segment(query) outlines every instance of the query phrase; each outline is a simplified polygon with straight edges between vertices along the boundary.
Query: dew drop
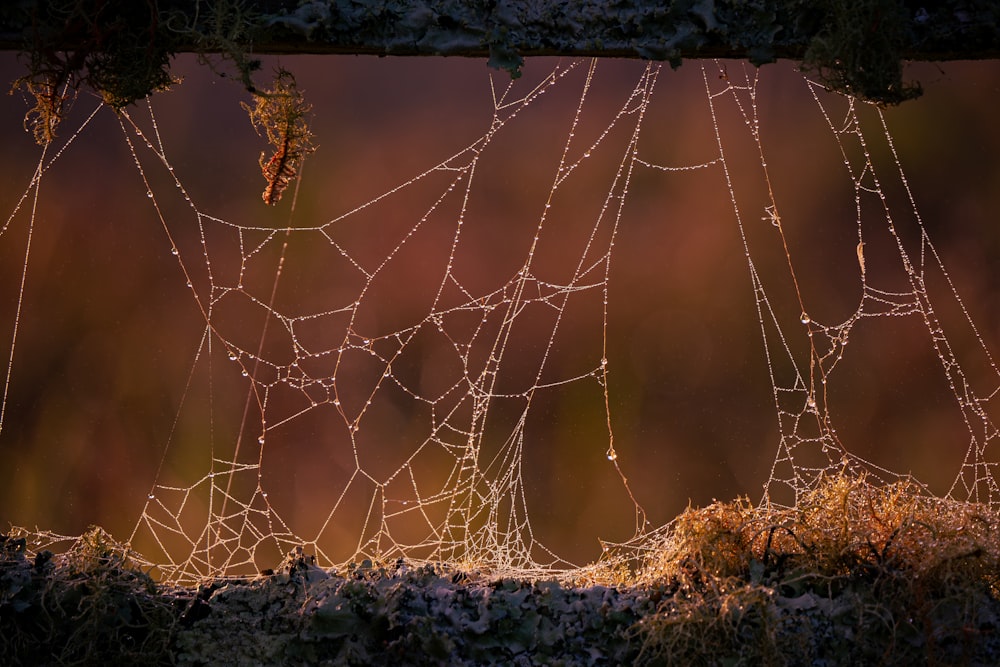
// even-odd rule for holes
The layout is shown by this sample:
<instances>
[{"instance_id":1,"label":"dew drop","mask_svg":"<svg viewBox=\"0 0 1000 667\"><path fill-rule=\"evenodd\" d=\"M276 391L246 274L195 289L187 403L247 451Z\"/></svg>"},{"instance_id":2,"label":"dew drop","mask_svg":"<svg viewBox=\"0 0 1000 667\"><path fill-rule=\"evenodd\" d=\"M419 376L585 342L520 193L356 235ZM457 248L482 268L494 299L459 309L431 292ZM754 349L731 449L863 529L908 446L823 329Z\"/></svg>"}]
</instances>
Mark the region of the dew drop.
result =
<instances>
[{"instance_id":1,"label":"dew drop","mask_svg":"<svg viewBox=\"0 0 1000 667\"><path fill-rule=\"evenodd\" d=\"M153 494L148 494L147 498L150 500L151 500L155 499L155 495Z\"/></svg>"},{"instance_id":2,"label":"dew drop","mask_svg":"<svg viewBox=\"0 0 1000 667\"><path fill-rule=\"evenodd\" d=\"M800 320L802 324L809 324L811 321L811 319L807 313L803 312L800 317Z\"/></svg>"},{"instance_id":3,"label":"dew drop","mask_svg":"<svg viewBox=\"0 0 1000 667\"><path fill-rule=\"evenodd\" d=\"M175 256L178 256L179 254L179 250L175 247L171 249L171 254Z\"/></svg>"},{"instance_id":4,"label":"dew drop","mask_svg":"<svg viewBox=\"0 0 1000 667\"><path fill-rule=\"evenodd\" d=\"M153 197L154 196L152 191L147 191L147 197L152 199Z\"/></svg>"},{"instance_id":5,"label":"dew drop","mask_svg":"<svg viewBox=\"0 0 1000 667\"><path fill-rule=\"evenodd\" d=\"M262 445L265 443L265 437L264 435L260 435L258 439L258 443Z\"/></svg>"}]
</instances>

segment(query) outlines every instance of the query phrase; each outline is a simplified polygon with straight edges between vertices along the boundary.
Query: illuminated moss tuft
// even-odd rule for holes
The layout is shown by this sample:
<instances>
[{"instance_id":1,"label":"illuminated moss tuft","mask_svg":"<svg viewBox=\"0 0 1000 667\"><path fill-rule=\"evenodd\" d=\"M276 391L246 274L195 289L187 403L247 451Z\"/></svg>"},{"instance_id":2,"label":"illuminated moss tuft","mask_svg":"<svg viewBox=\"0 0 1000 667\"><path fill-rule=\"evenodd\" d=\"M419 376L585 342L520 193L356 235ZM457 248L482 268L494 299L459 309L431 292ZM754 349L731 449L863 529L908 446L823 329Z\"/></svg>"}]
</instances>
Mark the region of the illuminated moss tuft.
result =
<instances>
[{"instance_id":1,"label":"illuminated moss tuft","mask_svg":"<svg viewBox=\"0 0 1000 667\"><path fill-rule=\"evenodd\" d=\"M253 106L242 104L258 132L263 131L274 151L269 159L262 152L259 162L263 176L268 181L261 197L267 205L274 205L280 200L285 189L297 175L306 156L315 150L306 117L312 108L304 100L303 94L297 87L294 76L288 71L281 69L276 73L273 89L255 93L255 102Z\"/></svg>"},{"instance_id":2,"label":"illuminated moss tuft","mask_svg":"<svg viewBox=\"0 0 1000 667\"><path fill-rule=\"evenodd\" d=\"M634 630L643 643L642 660L655 664L687 664L711 655L715 664L809 664L824 659L836 664L875 664L891 656L892 662L993 662L998 645L984 634L997 620L997 592L1000 581L1000 518L986 506L932 497L910 481L880 486L861 476L840 475L825 477L792 508L757 507L744 500L688 510L673 522L657 545L651 545L637 581L661 596L657 612L644 618Z\"/></svg>"}]
</instances>

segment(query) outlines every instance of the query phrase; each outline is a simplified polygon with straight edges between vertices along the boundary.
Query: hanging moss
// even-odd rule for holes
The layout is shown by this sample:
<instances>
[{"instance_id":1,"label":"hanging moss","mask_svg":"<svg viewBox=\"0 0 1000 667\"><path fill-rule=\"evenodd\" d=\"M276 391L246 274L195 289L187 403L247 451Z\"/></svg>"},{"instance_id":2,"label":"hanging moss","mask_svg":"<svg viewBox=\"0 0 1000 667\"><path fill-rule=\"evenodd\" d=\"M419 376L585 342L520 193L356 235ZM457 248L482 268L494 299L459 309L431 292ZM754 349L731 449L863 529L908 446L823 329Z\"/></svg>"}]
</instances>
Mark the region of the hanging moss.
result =
<instances>
[{"instance_id":1,"label":"hanging moss","mask_svg":"<svg viewBox=\"0 0 1000 667\"><path fill-rule=\"evenodd\" d=\"M67 87L75 90L84 84L99 92L108 104L120 108L155 91L168 87L173 81L169 71L169 59L172 52L172 44L162 22L164 18L153 0L57 0L49 2L39 2L28 10L31 28L26 37L26 48L29 58L29 73L22 81L29 84L44 85L59 91Z\"/></svg>"},{"instance_id":2,"label":"hanging moss","mask_svg":"<svg viewBox=\"0 0 1000 667\"><path fill-rule=\"evenodd\" d=\"M10 49L16 35L22 34L21 48L29 57L29 74L21 81L43 91L92 86L114 106L124 106L174 82L168 70L171 55L183 51L197 52L211 67L221 60L248 90L253 91L252 73L260 66L250 53L341 53L391 55L456 55L489 58L488 62L517 76L527 55L636 57L669 61L673 67L690 58L748 58L757 66L782 58L799 59L831 89L882 104L895 104L920 95L920 86L902 80L903 59L933 60L996 57L1000 54L1000 6L989 0L951 0L923 5L896 0L643 0L610 4L596 0L569 3L467 2L460 0L388 0L377 3L324 0L220 0L209 3L192 0L22 0L0 6L0 43ZM34 120L43 140L60 116L62 101L43 96ZM220 54L209 63L208 54Z\"/></svg>"},{"instance_id":3,"label":"hanging moss","mask_svg":"<svg viewBox=\"0 0 1000 667\"><path fill-rule=\"evenodd\" d=\"M35 98L35 106L26 114L25 125L39 144L48 144L54 137L65 110L79 89L88 88L96 92L113 108L120 109L157 91L165 90L178 81L170 73L170 58L180 50L193 49L203 55L214 51L235 65L238 77L247 89L254 90L250 74L259 67L259 62L248 57L244 48L252 42L253 13L245 8L242 0L218 0L195 21L169 2L153 0L49 0L6 9L5 24L25 24L23 49L28 63L28 73L13 83L13 90L24 89Z\"/></svg>"},{"instance_id":4,"label":"hanging moss","mask_svg":"<svg viewBox=\"0 0 1000 667\"><path fill-rule=\"evenodd\" d=\"M902 47L913 40L909 32L913 23L910 11L898 0L836 0L825 4L828 8L820 30L810 43L803 60L803 69L816 72L821 80L829 89L876 103L892 105L917 97L923 93L919 84L902 82Z\"/></svg>"}]
</instances>

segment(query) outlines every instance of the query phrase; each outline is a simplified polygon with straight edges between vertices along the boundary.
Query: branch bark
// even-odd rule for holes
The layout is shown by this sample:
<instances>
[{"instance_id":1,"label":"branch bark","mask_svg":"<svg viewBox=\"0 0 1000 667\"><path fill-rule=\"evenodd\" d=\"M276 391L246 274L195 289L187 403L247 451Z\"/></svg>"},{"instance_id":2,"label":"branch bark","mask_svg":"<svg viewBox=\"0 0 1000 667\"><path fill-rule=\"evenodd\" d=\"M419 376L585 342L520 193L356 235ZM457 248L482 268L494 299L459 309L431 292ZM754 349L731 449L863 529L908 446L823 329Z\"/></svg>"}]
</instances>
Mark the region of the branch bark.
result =
<instances>
[{"instance_id":1,"label":"branch bark","mask_svg":"<svg viewBox=\"0 0 1000 667\"><path fill-rule=\"evenodd\" d=\"M155 61L164 54L220 52L236 61L248 81L247 69L254 54L313 54L444 55L488 58L489 64L517 75L524 57L546 55L622 57L669 61L675 67L688 58L746 58L759 65L781 58L800 60L808 68L826 75L832 88L889 103L907 97L899 76L901 61L1000 58L1000 5L989 0L943 0L937 3L893 0L642 0L564 2L529 0L386 0L378 3L347 0L222 0L210 3L193 0L48 0L21 0L0 10L0 49L28 51L34 64L56 52L89 53L110 49L109 59L126 55L114 52L126 34L130 59L145 56Z\"/></svg>"},{"instance_id":2,"label":"branch bark","mask_svg":"<svg viewBox=\"0 0 1000 667\"><path fill-rule=\"evenodd\" d=\"M377 3L342 0L272 0L205 2L194 0L161 0L158 4L162 22L176 33L175 52L201 51L205 46L202 38L235 21L243 22L242 30L253 37L252 52L263 54L309 53L314 54L433 55L488 57L498 66L508 66L516 57L543 55L618 57L679 61L686 58L747 58L760 65L778 58L802 59L814 39L830 26L831 17L844 10L855 15L874 10L878 15L868 29L882 32L897 13L904 24L899 55L908 61L1000 58L1000 5L984 0L945 0L935 3L883 0L797 2L790 0L635 0L612 3L596 0L573 2L510 0L471 2L464 0L389 0ZM68 8L86 8L89 2L21 0L0 11L0 50L20 50L30 47L43 7L65 17ZM109 8L98 20L113 22L127 16L114 5L137 4L126 0L98 3ZM78 48L69 34L64 41L45 45L57 51ZM150 25L137 25L137 30L148 30Z\"/></svg>"}]
</instances>

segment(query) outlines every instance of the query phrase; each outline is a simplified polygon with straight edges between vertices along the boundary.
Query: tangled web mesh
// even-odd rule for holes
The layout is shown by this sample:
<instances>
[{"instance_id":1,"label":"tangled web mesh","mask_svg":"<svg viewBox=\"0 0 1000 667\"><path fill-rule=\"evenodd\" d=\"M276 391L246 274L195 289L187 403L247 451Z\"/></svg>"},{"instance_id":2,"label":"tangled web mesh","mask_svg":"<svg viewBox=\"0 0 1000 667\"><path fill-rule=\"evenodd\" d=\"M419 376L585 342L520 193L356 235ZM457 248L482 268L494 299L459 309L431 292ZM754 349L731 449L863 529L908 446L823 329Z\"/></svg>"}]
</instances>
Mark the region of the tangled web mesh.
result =
<instances>
[{"instance_id":1,"label":"tangled web mesh","mask_svg":"<svg viewBox=\"0 0 1000 667\"><path fill-rule=\"evenodd\" d=\"M281 171L284 200L272 213L261 213L255 196L235 206L201 203L203 170L174 159L168 120L158 112L158 99L118 112L98 106L63 143L46 146L31 182L7 219L1 233L26 223L31 230L46 174L85 131L109 114L119 125L119 135L148 194L148 208L198 315L197 345L186 366L185 390L129 542L164 579L181 582L253 572L278 563L282 554L303 546L329 568L364 559L441 563L496 573L532 576L541 572L577 575L592 567L619 567L660 544L663 522L643 509L658 489L640 488L629 481L648 455L624 444L617 427L614 338L631 325L615 322L615 299L642 301L643 296L616 292L616 246L645 221L689 216L688 224L736 231L765 362L759 383L774 399L776 450L759 506L781 511L814 496L818 481L835 474L866 475L886 483L908 478L852 452L834 426L836 372L868 327L888 319L918 323L941 369L969 439L945 497L997 506L992 450L997 433L991 417L1000 371L925 229L882 109L828 93L805 77L800 83L824 127L823 146L839 157L845 202L841 229L851 242L812 250L852 269L819 290L803 278L799 230L809 225L793 203L791 214L780 195L796 188L773 179L760 73L709 61L699 65L703 104L697 156L673 149L688 129L665 120L672 108L671 90L658 64L628 65L631 80L623 85L622 68L599 61L559 61L514 83L482 73L483 90L489 90L487 113L460 121L475 129L465 147L431 160L373 195L339 189L335 179L309 170L309 162L335 150L337 137L318 136L316 156L298 155L295 170ZM587 437L577 443L571 457L601 459L616 486L596 500L624 510L625 535L604 541L599 565L579 567L547 546L536 522L546 508L536 497L530 470L559 396L576 395L587 408ZM714 183L703 211L673 211L671 193L686 187L693 173ZM30 242L25 256L4 394L17 391L17 338ZM388 163L345 157L351 171L411 169L411 163L389 150ZM516 143L524 152L514 172L491 162L499 146ZM331 179L330 196L295 190ZM946 335L939 309L946 311L956 331ZM542 124L525 129L526 117L544 113ZM830 290L848 307L827 306ZM657 281L655 265L644 268L647 282ZM36 535L36 542L55 541L56 535ZM309 513L295 504L308 496Z\"/></svg>"}]
</instances>

